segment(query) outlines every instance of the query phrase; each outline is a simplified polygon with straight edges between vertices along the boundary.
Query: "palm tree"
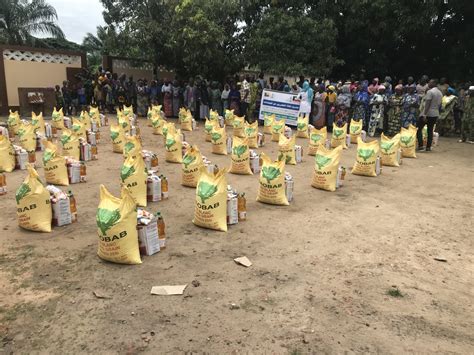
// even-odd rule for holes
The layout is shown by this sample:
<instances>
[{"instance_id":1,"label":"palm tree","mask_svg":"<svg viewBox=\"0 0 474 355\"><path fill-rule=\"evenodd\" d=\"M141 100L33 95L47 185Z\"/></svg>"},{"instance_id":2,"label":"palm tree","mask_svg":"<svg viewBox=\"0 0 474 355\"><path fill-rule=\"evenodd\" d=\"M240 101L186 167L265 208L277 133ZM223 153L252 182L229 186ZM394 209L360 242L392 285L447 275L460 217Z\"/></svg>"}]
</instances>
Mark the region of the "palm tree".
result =
<instances>
[{"instance_id":1,"label":"palm tree","mask_svg":"<svg viewBox=\"0 0 474 355\"><path fill-rule=\"evenodd\" d=\"M55 8L47 3L43 0L0 0L0 40L10 44L30 44L35 40L34 34L48 34L56 38L64 38L64 35L60 27L56 24L57 16Z\"/></svg>"}]
</instances>

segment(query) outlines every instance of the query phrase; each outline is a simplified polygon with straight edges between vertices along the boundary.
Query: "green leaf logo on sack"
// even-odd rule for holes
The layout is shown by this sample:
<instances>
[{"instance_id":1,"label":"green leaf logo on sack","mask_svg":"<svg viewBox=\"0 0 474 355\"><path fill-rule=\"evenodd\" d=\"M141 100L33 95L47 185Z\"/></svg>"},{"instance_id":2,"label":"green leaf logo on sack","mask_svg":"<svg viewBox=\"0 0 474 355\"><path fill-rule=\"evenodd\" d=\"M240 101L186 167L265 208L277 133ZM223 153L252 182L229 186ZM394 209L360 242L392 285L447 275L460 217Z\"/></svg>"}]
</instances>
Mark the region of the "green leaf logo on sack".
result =
<instances>
[{"instance_id":1,"label":"green leaf logo on sack","mask_svg":"<svg viewBox=\"0 0 474 355\"><path fill-rule=\"evenodd\" d=\"M189 168L187 167L196 160L196 158L195 156L186 154L183 158L183 161L182 161L185 166L185 168Z\"/></svg>"},{"instance_id":2,"label":"green leaf logo on sack","mask_svg":"<svg viewBox=\"0 0 474 355\"><path fill-rule=\"evenodd\" d=\"M268 184L270 184L272 180L276 179L280 174L281 176L281 172L278 168L266 166L262 168L262 176L267 180Z\"/></svg>"},{"instance_id":3,"label":"green leaf logo on sack","mask_svg":"<svg viewBox=\"0 0 474 355\"><path fill-rule=\"evenodd\" d=\"M64 145L70 141L71 140L71 136L69 135L62 135L60 139L62 145Z\"/></svg>"},{"instance_id":4,"label":"green leaf logo on sack","mask_svg":"<svg viewBox=\"0 0 474 355\"><path fill-rule=\"evenodd\" d=\"M273 128L273 132L276 133L280 132L280 131L283 127L283 125L274 125Z\"/></svg>"},{"instance_id":5,"label":"green leaf logo on sack","mask_svg":"<svg viewBox=\"0 0 474 355\"><path fill-rule=\"evenodd\" d=\"M121 124L122 128L126 128L128 125L129 124L125 121L121 121L123 122Z\"/></svg>"},{"instance_id":6,"label":"green leaf logo on sack","mask_svg":"<svg viewBox=\"0 0 474 355\"><path fill-rule=\"evenodd\" d=\"M371 156L375 154L375 151L372 149L358 149L357 153L359 154L357 155L365 161L367 161Z\"/></svg>"},{"instance_id":7,"label":"green leaf logo on sack","mask_svg":"<svg viewBox=\"0 0 474 355\"><path fill-rule=\"evenodd\" d=\"M222 136L222 135L218 133L212 133L211 135L211 139L215 144Z\"/></svg>"},{"instance_id":8,"label":"green leaf logo on sack","mask_svg":"<svg viewBox=\"0 0 474 355\"><path fill-rule=\"evenodd\" d=\"M285 159L285 163L288 164L291 162L291 156L289 156L285 154L280 152L280 153L277 160L279 161L283 161L281 160Z\"/></svg>"},{"instance_id":9,"label":"green leaf logo on sack","mask_svg":"<svg viewBox=\"0 0 474 355\"><path fill-rule=\"evenodd\" d=\"M318 154L316 154L315 159L317 165L319 170L320 170L329 164L332 160L332 158L328 157Z\"/></svg>"},{"instance_id":10,"label":"green leaf logo on sack","mask_svg":"<svg viewBox=\"0 0 474 355\"><path fill-rule=\"evenodd\" d=\"M166 149L167 150L169 151L170 149L176 142L173 138L167 138L166 141L165 145Z\"/></svg>"},{"instance_id":11,"label":"green leaf logo on sack","mask_svg":"<svg viewBox=\"0 0 474 355\"><path fill-rule=\"evenodd\" d=\"M151 119L152 115L152 113L150 110L147 114L147 118L150 119Z\"/></svg>"},{"instance_id":12,"label":"green leaf logo on sack","mask_svg":"<svg viewBox=\"0 0 474 355\"><path fill-rule=\"evenodd\" d=\"M304 131L306 129L307 125L306 123L298 123L297 125L297 129L300 131Z\"/></svg>"},{"instance_id":13,"label":"green leaf logo on sack","mask_svg":"<svg viewBox=\"0 0 474 355\"><path fill-rule=\"evenodd\" d=\"M359 126L351 126L350 128L350 132L354 134L358 133L358 131L362 128Z\"/></svg>"},{"instance_id":14,"label":"green leaf logo on sack","mask_svg":"<svg viewBox=\"0 0 474 355\"><path fill-rule=\"evenodd\" d=\"M118 209L113 210L109 210L101 208L98 208L96 216L96 219L97 225L103 235L115 224L119 221L121 217L120 213Z\"/></svg>"},{"instance_id":15,"label":"green leaf logo on sack","mask_svg":"<svg viewBox=\"0 0 474 355\"><path fill-rule=\"evenodd\" d=\"M54 112L52 115L52 120L56 121L59 120L60 115L58 114L60 113Z\"/></svg>"},{"instance_id":16,"label":"green leaf logo on sack","mask_svg":"<svg viewBox=\"0 0 474 355\"><path fill-rule=\"evenodd\" d=\"M335 129L333 133L336 138L338 138L344 134L342 133L344 133L342 129Z\"/></svg>"},{"instance_id":17,"label":"green leaf logo on sack","mask_svg":"<svg viewBox=\"0 0 474 355\"><path fill-rule=\"evenodd\" d=\"M81 128L81 125L74 124L72 125L72 129L74 132L78 132Z\"/></svg>"},{"instance_id":18,"label":"green leaf logo on sack","mask_svg":"<svg viewBox=\"0 0 474 355\"><path fill-rule=\"evenodd\" d=\"M381 149L385 151L385 153L388 153L391 149L395 143L393 142L381 142Z\"/></svg>"},{"instance_id":19,"label":"green leaf logo on sack","mask_svg":"<svg viewBox=\"0 0 474 355\"><path fill-rule=\"evenodd\" d=\"M400 139L401 143L402 143L406 146L408 146L412 140L414 138L411 136L402 136Z\"/></svg>"},{"instance_id":20,"label":"green leaf logo on sack","mask_svg":"<svg viewBox=\"0 0 474 355\"><path fill-rule=\"evenodd\" d=\"M119 132L113 131L112 131L110 135L113 142L114 141L119 137Z\"/></svg>"},{"instance_id":21,"label":"green leaf logo on sack","mask_svg":"<svg viewBox=\"0 0 474 355\"><path fill-rule=\"evenodd\" d=\"M17 134L19 137L21 139L25 133L26 133L24 129L19 129L17 132Z\"/></svg>"},{"instance_id":22,"label":"green leaf logo on sack","mask_svg":"<svg viewBox=\"0 0 474 355\"><path fill-rule=\"evenodd\" d=\"M31 190L30 186L24 183L23 182L17 190L15 196L17 204L19 203L21 199L25 197Z\"/></svg>"},{"instance_id":23,"label":"green leaf logo on sack","mask_svg":"<svg viewBox=\"0 0 474 355\"><path fill-rule=\"evenodd\" d=\"M230 119L232 117L233 113L231 112L226 112L225 115L225 119Z\"/></svg>"},{"instance_id":24,"label":"green leaf logo on sack","mask_svg":"<svg viewBox=\"0 0 474 355\"><path fill-rule=\"evenodd\" d=\"M318 134L313 134L311 135L311 139L314 143L318 143L322 138L322 136Z\"/></svg>"},{"instance_id":25,"label":"green leaf logo on sack","mask_svg":"<svg viewBox=\"0 0 474 355\"><path fill-rule=\"evenodd\" d=\"M43 155L43 163L46 164L53 158L55 154L51 151L50 150L46 150Z\"/></svg>"},{"instance_id":26,"label":"green leaf logo on sack","mask_svg":"<svg viewBox=\"0 0 474 355\"><path fill-rule=\"evenodd\" d=\"M233 127L236 128L241 128L242 126L242 122L239 120L234 120L233 123Z\"/></svg>"},{"instance_id":27,"label":"green leaf logo on sack","mask_svg":"<svg viewBox=\"0 0 474 355\"><path fill-rule=\"evenodd\" d=\"M122 166L121 171L121 178L122 182L126 182L124 181L131 176L135 171L135 170L133 166Z\"/></svg>"},{"instance_id":28,"label":"green leaf logo on sack","mask_svg":"<svg viewBox=\"0 0 474 355\"><path fill-rule=\"evenodd\" d=\"M124 146L124 153L127 154L136 146L131 142L127 142Z\"/></svg>"},{"instance_id":29,"label":"green leaf logo on sack","mask_svg":"<svg viewBox=\"0 0 474 355\"><path fill-rule=\"evenodd\" d=\"M152 121L152 125L154 128L158 128L161 124L161 120L157 119L153 120Z\"/></svg>"},{"instance_id":30,"label":"green leaf logo on sack","mask_svg":"<svg viewBox=\"0 0 474 355\"><path fill-rule=\"evenodd\" d=\"M213 185L208 183L204 181L201 181L198 186L198 188L197 193L200 198L202 203L205 204L205 201L210 198L214 196L218 189L216 185Z\"/></svg>"},{"instance_id":31,"label":"green leaf logo on sack","mask_svg":"<svg viewBox=\"0 0 474 355\"><path fill-rule=\"evenodd\" d=\"M206 124L205 126L205 130L208 134L209 133L212 131L213 125L211 124Z\"/></svg>"},{"instance_id":32,"label":"green leaf logo on sack","mask_svg":"<svg viewBox=\"0 0 474 355\"><path fill-rule=\"evenodd\" d=\"M246 136L251 137L254 133L256 130L256 129L249 127L247 128L245 128L245 132Z\"/></svg>"},{"instance_id":33,"label":"green leaf logo on sack","mask_svg":"<svg viewBox=\"0 0 474 355\"><path fill-rule=\"evenodd\" d=\"M270 126L272 122L271 123L271 119L267 118L265 118L264 121L264 125L266 126Z\"/></svg>"},{"instance_id":34,"label":"green leaf logo on sack","mask_svg":"<svg viewBox=\"0 0 474 355\"><path fill-rule=\"evenodd\" d=\"M247 150L247 146L245 145L240 145L233 148L233 154L238 156L239 159Z\"/></svg>"},{"instance_id":35,"label":"green leaf logo on sack","mask_svg":"<svg viewBox=\"0 0 474 355\"><path fill-rule=\"evenodd\" d=\"M180 118L180 122L182 123L186 123L189 122L188 116L185 114Z\"/></svg>"},{"instance_id":36,"label":"green leaf logo on sack","mask_svg":"<svg viewBox=\"0 0 474 355\"><path fill-rule=\"evenodd\" d=\"M14 124L15 122L15 117L17 116L12 116L12 115L8 117L7 124L10 126Z\"/></svg>"},{"instance_id":37,"label":"green leaf logo on sack","mask_svg":"<svg viewBox=\"0 0 474 355\"><path fill-rule=\"evenodd\" d=\"M34 127L35 126L39 123L39 120L37 119L32 119L31 123Z\"/></svg>"}]
</instances>

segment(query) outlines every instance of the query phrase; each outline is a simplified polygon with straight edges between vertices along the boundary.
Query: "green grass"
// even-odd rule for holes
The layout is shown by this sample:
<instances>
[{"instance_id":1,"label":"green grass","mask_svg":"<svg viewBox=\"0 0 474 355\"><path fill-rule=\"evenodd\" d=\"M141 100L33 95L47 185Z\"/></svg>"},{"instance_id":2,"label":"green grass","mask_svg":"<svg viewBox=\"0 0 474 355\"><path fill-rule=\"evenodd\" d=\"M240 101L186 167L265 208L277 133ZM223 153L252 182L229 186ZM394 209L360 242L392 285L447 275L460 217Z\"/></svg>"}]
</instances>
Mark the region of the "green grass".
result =
<instances>
[{"instance_id":1,"label":"green grass","mask_svg":"<svg viewBox=\"0 0 474 355\"><path fill-rule=\"evenodd\" d=\"M404 296L398 288L399 287L393 287L387 291L386 294L392 297L399 298L405 297Z\"/></svg>"}]
</instances>

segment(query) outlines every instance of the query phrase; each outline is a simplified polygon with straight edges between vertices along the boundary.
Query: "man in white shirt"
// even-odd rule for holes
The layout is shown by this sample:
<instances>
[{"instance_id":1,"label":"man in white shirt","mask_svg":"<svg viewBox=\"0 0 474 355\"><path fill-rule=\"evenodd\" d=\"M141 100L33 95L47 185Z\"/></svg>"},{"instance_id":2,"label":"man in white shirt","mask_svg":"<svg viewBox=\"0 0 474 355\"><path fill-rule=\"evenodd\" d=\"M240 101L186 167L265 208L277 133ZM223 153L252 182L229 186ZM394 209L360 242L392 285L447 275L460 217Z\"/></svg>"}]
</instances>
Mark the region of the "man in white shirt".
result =
<instances>
[{"instance_id":1,"label":"man in white shirt","mask_svg":"<svg viewBox=\"0 0 474 355\"><path fill-rule=\"evenodd\" d=\"M429 90L426 92L424 109L419 118L417 127L418 129L417 133L418 147L418 151L431 151L431 148L433 136L433 130L440 113L440 109L443 95L441 91L438 89L437 84L438 84L437 79L431 79L428 84ZM422 131L425 125L427 125L427 141L426 150L423 146L423 142Z\"/></svg>"}]
</instances>

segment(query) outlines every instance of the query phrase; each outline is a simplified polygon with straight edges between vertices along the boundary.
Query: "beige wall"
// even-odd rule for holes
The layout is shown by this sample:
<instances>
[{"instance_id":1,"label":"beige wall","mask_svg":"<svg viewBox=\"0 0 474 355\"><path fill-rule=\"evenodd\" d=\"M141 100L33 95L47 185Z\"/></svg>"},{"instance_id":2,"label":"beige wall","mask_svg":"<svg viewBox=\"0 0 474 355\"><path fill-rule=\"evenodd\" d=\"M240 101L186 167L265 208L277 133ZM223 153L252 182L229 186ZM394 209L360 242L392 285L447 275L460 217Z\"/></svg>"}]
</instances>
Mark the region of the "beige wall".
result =
<instances>
[{"instance_id":1,"label":"beige wall","mask_svg":"<svg viewBox=\"0 0 474 355\"><path fill-rule=\"evenodd\" d=\"M51 63L27 61L18 61L5 59L4 61L7 92L8 102L9 106L19 106L18 87L29 88L35 87L42 88L53 87L56 85L62 85L62 82L67 79L66 68L68 67L81 68L81 63L69 64Z\"/></svg>"},{"instance_id":2,"label":"beige wall","mask_svg":"<svg viewBox=\"0 0 474 355\"><path fill-rule=\"evenodd\" d=\"M153 80L153 71L145 70L146 69L125 68L118 68L120 69L112 68L113 72L118 74L119 76L123 74L127 75L127 80L129 76L133 76L134 81L145 78L149 81Z\"/></svg>"}]
</instances>

